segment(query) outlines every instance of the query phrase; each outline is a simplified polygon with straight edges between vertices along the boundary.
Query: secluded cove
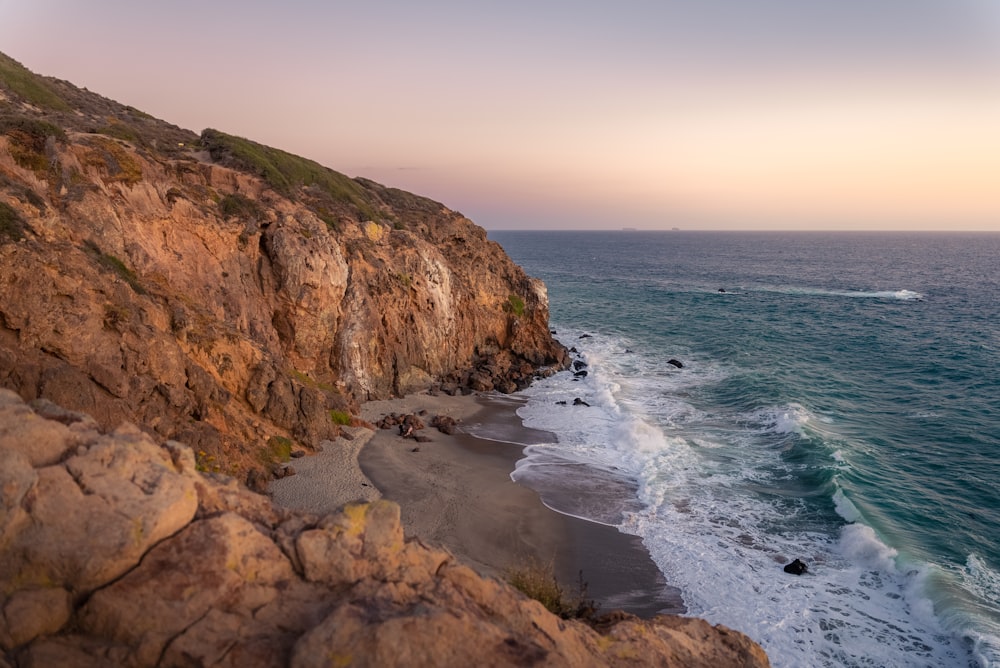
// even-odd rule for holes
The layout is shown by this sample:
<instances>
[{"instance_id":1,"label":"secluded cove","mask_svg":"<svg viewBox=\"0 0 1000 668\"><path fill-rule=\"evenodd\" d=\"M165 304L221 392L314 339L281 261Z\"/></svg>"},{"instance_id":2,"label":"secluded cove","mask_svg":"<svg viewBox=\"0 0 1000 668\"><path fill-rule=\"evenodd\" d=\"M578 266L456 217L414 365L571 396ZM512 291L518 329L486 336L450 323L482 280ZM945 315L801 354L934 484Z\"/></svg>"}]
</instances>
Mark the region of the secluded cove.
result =
<instances>
[{"instance_id":1,"label":"secluded cove","mask_svg":"<svg viewBox=\"0 0 1000 668\"><path fill-rule=\"evenodd\" d=\"M428 427L420 432L431 440L423 443L401 438L396 429L377 430L357 429L352 439L328 443L321 453L294 461L297 474L271 483L271 493L276 503L313 512L331 511L346 502L379 497L400 503L405 533L430 545L442 546L484 574L502 577L505 570L534 563L553 566L559 582L568 593L576 593L581 574L587 585L586 594L597 602L602 613L616 608L647 618L659 613L682 612L682 605L674 589L669 588L639 538L609 526L572 517L545 507L536 491L510 479L525 446L555 436L524 428L514 410L523 403L500 395L451 396L416 393L400 399L370 402L363 406L363 418L373 423L388 413L446 415L460 420L458 432L451 436Z\"/></svg>"}]
</instances>

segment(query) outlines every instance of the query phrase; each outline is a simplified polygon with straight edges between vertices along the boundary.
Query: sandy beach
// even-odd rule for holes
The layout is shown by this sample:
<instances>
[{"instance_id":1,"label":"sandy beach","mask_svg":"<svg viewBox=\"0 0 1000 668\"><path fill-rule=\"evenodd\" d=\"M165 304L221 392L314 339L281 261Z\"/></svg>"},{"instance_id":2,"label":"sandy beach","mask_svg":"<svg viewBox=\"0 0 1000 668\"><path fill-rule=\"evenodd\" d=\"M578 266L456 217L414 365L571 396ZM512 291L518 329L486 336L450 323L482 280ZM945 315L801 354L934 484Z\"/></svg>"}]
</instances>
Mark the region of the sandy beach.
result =
<instances>
[{"instance_id":1,"label":"sandy beach","mask_svg":"<svg viewBox=\"0 0 1000 668\"><path fill-rule=\"evenodd\" d=\"M442 546L484 575L501 577L505 569L530 563L551 564L564 589L575 594L580 574L587 583L587 597L595 600L602 611L621 609L645 617L684 610L676 592L668 587L639 539L616 529L555 512L544 505L536 491L511 481L510 474L524 446L476 437L466 432L485 422L502 427L502 434L492 427L493 437L529 443L547 439L552 435L524 428L515 413L517 402L509 397L432 395L421 393L398 399L365 403L361 417L374 424L386 414L418 414L427 425L434 415L446 415L460 421L457 433L449 436L429 426L417 433L431 440L421 443L400 437L397 429L371 430L361 427L348 430L348 437L325 443L321 452L292 462L297 474L273 482L270 490L275 503L319 514L330 512L351 501L385 498L400 503L406 536L419 538L424 544Z\"/></svg>"}]
</instances>

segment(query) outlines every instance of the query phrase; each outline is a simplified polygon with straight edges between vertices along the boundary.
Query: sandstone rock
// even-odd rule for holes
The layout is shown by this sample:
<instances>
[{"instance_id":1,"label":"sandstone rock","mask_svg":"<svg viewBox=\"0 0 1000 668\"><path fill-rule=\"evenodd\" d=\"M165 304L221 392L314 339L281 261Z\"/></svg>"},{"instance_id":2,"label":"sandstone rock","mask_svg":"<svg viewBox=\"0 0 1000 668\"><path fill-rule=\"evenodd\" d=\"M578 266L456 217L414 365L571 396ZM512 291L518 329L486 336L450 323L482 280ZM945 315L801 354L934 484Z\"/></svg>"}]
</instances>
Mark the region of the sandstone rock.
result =
<instances>
[{"instance_id":1,"label":"sandstone rock","mask_svg":"<svg viewBox=\"0 0 1000 668\"><path fill-rule=\"evenodd\" d=\"M415 549L404 544L399 507L393 503L381 500L370 504L348 504L341 515L326 518L316 529L302 532L296 544L297 553L307 580L333 586L356 583L363 578L409 580L421 576L425 577L448 558L444 553Z\"/></svg>"},{"instance_id":2,"label":"sandstone rock","mask_svg":"<svg viewBox=\"0 0 1000 668\"><path fill-rule=\"evenodd\" d=\"M30 584L37 587L64 586L79 595L114 580L139 562L146 549L188 524L198 508L194 480L178 474L168 451L161 449L134 427L124 427L93 442L81 444L81 452L68 458L64 463L29 470L16 442L18 435L28 443L36 443L39 435L53 430L64 439L66 426L41 419L22 404L28 413L13 411L19 424L32 424L31 430L5 430L10 439L0 451L7 463L3 470L3 514L0 519L3 540L0 555L0 593Z\"/></svg>"},{"instance_id":3,"label":"sandstone rock","mask_svg":"<svg viewBox=\"0 0 1000 668\"><path fill-rule=\"evenodd\" d=\"M95 592L81 612L81 627L85 632L136 648L137 663L153 666L169 641L196 624L216 624L218 619L205 621L206 615L214 609L250 619L253 611L272 601L294 576L291 565L276 545L256 530L251 523L235 514L227 513L218 517L194 522L183 531L150 551L140 566L113 584ZM230 619L238 629L239 620Z\"/></svg>"},{"instance_id":4,"label":"sandstone rock","mask_svg":"<svg viewBox=\"0 0 1000 668\"><path fill-rule=\"evenodd\" d=\"M21 589L13 593L3 605L0 618L0 646L7 650L23 645L40 636L57 633L69 620L71 615L71 601L69 592L61 588L49 588L47 589Z\"/></svg>"},{"instance_id":5,"label":"sandstone rock","mask_svg":"<svg viewBox=\"0 0 1000 668\"><path fill-rule=\"evenodd\" d=\"M22 453L6 449L0 449L0 459L4 463L0 468L0 554L7 551L15 536L24 529L30 519L24 503L28 494L35 488L39 476L32 467L27 457ZM0 564L4 560L0 556Z\"/></svg>"},{"instance_id":6,"label":"sandstone rock","mask_svg":"<svg viewBox=\"0 0 1000 668\"><path fill-rule=\"evenodd\" d=\"M46 420L38 416L20 398L17 394L8 390L0 389L0 446L0 450L19 452L26 457L32 466L42 466L56 463L69 451L77 446L76 435L64 424Z\"/></svg>"},{"instance_id":7,"label":"sandstone rock","mask_svg":"<svg viewBox=\"0 0 1000 668\"><path fill-rule=\"evenodd\" d=\"M110 666L131 666L136 665L129 661L130 653L129 648L86 636L78 635L68 635L41 639L31 644L18 655L18 668L48 668L54 666L63 666L77 668L106 668Z\"/></svg>"}]
</instances>

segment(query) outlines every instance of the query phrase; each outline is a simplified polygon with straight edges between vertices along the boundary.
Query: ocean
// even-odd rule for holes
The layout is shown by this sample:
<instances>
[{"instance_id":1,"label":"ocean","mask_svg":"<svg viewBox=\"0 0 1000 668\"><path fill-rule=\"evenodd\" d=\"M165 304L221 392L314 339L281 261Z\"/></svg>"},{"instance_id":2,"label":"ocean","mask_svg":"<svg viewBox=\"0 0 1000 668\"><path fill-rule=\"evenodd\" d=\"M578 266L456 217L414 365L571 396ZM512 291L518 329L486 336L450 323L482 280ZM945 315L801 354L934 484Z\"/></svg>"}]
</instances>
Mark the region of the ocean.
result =
<instances>
[{"instance_id":1,"label":"ocean","mask_svg":"<svg viewBox=\"0 0 1000 668\"><path fill-rule=\"evenodd\" d=\"M544 280L549 292L552 329L581 366L538 381L522 394L528 401L518 412L526 425L555 433L554 442L530 445L511 477L534 488L560 512L608 524L640 537L670 584L678 588L689 614L742 631L763 645L774 666L1000 666L1000 234L644 232L494 232L489 233L528 274ZM810 569L802 576L786 574L781 567L797 557Z\"/></svg>"}]
</instances>

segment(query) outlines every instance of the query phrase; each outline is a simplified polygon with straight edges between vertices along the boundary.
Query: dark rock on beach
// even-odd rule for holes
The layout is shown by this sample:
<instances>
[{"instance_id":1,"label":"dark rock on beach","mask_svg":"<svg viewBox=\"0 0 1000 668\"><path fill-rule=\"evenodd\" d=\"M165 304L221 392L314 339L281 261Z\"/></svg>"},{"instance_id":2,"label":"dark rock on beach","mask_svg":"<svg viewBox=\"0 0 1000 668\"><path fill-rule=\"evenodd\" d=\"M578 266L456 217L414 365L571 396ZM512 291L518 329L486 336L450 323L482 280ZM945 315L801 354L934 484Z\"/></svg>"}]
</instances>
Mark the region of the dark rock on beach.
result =
<instances>
[{"instance_id":1,"label":"dark rock on beach","mask_svg":"<svg viewBox=\"0 0 1000 668\"><path fill-rule=\"evenodd\" d=\"M442 433L450 435L454 434L457 427L458 421L449 416L443 415L436 415L430 422L431 426L436 428Z\"/></svg>"}]
</instances>

